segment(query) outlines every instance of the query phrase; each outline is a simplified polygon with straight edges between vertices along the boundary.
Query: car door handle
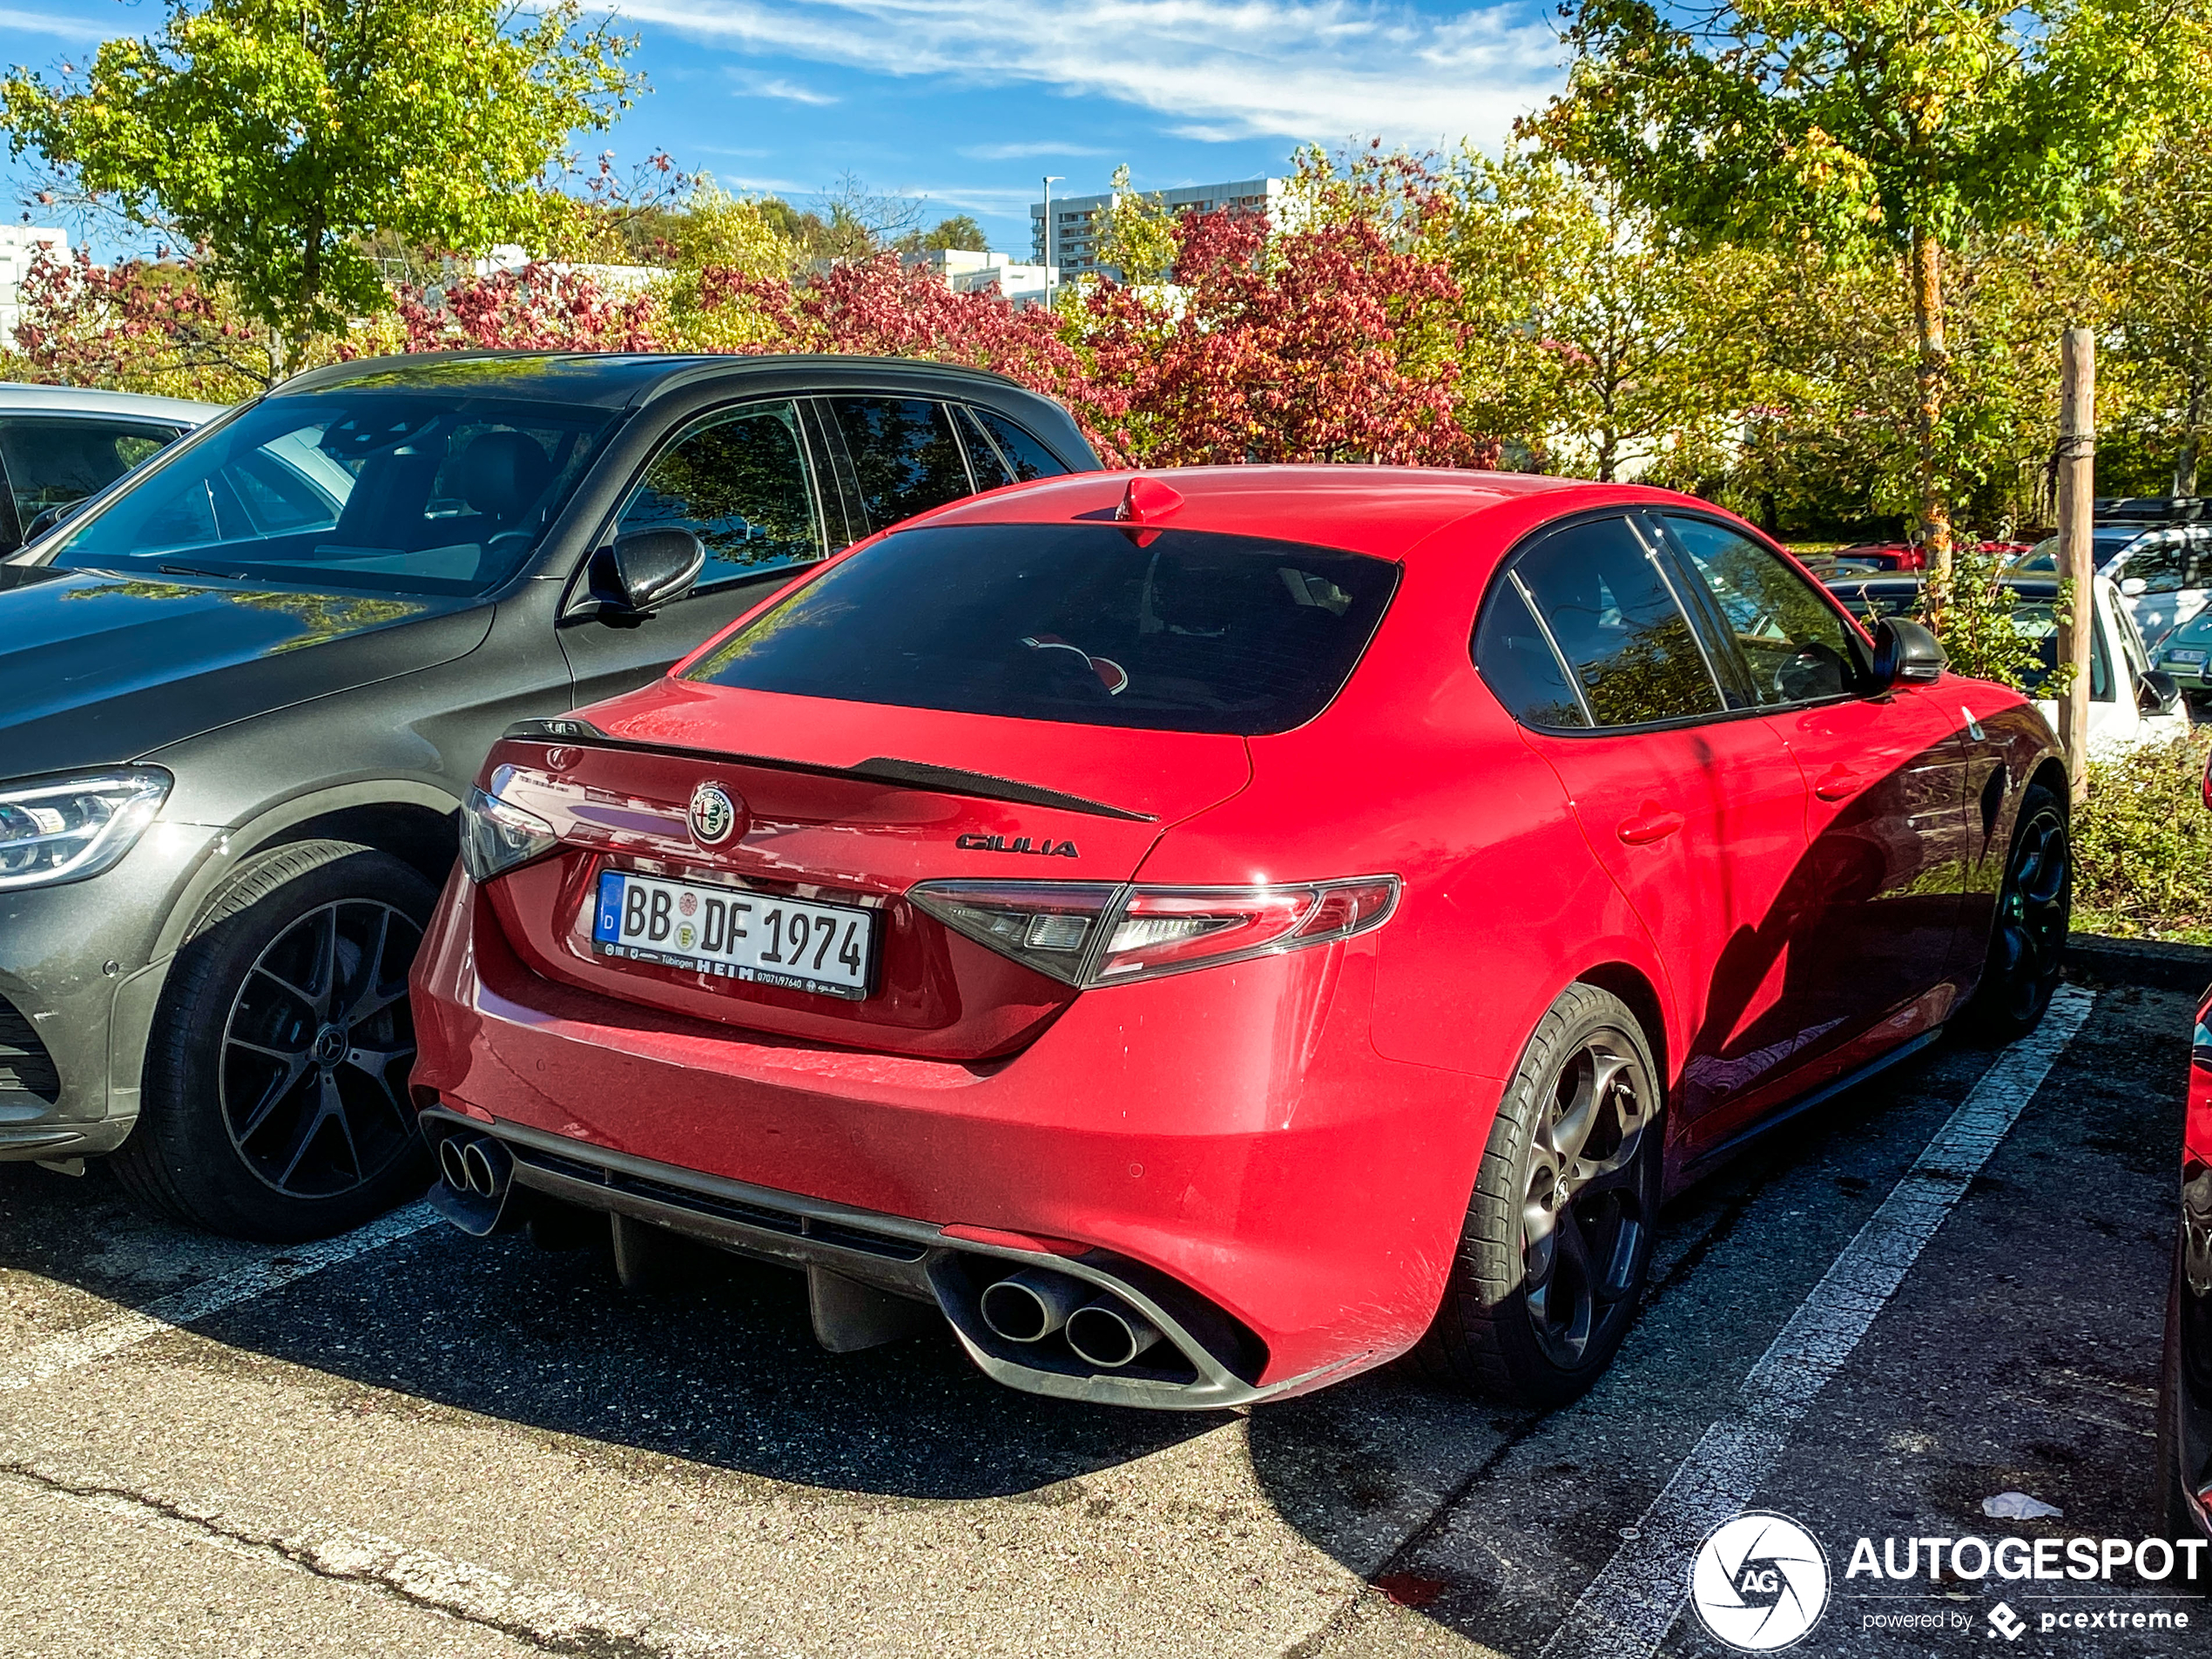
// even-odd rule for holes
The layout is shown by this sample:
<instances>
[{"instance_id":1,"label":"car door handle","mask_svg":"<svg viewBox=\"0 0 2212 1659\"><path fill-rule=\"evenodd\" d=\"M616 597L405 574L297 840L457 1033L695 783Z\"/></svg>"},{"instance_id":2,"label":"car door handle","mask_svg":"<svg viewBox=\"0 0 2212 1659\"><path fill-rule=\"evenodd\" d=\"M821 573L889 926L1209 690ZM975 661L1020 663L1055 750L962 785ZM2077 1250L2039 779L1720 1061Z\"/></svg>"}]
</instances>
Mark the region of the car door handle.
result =
<instances>
[{"instance_id":1,"label":"car door handle","mask_svg":"<svg viewBox=\"0 0 2212 1659\"><path fill-rule=\"evenodd\" d=\"M1814 793L1821 800L1831 802L1842 800L1857 792L1861 782L1860 774L1850 767L1838 764L1831 766L1814 785Z\"/></svg>"},{"instance_id":2,"label":"car door handle","mask_svg":"<svg viewBox=\"0 0 2212 1659\"><path fill-rule=\"evenodd\" d=\"M1675 834L1683 827L1686 820L1681 813L1659 807L1652 803L1647 803L1639 813L1621 821L1616 829L1617 837L1624 843L1632 846L1650 845Z\"/></svg>"}]
</instances>

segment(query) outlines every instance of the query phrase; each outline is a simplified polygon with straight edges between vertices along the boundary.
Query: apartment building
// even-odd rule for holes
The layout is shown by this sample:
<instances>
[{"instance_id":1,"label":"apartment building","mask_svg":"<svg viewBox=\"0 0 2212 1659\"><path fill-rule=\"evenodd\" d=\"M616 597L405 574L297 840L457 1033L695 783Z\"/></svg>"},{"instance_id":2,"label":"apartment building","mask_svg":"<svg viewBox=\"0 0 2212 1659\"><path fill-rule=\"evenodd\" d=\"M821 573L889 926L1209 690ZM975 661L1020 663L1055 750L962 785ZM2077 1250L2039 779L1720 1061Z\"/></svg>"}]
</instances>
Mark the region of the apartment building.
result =
<instances>
[{"instance_id":1,"label":"apartment building","mask_svg":"<svg viewBox=\"0 0 2212 1659\"><path fill-rule=\"evenodd\" d=\"M1051 246L1047 248L1046 206L1042 201L1030 205L1033 260L1056 266L1058 280L1071 280L1093 273L1120 275L1102 261L1102 238L1116 196L1111 192L1055 199L1051 204ZM1283 179L1259 179L1136 192L1164 205L1172 212L1233 211L1263 213L1274 220L1288 183Z\"/></svg>"}]
</instances>

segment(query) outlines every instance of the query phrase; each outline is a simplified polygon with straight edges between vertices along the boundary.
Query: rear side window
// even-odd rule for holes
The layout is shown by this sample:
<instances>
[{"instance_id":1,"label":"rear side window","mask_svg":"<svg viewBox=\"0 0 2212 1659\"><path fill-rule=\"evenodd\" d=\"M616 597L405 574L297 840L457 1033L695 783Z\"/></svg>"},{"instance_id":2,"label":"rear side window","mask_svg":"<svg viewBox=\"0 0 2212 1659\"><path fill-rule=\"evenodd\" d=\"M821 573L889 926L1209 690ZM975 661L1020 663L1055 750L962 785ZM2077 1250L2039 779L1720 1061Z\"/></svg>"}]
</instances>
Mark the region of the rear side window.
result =
<instances>
[{"instance_id":1,"label":"rear side window","mask_svg":"<svg viewBox=\"0 0 2212 1659\"><path fill-rule=\"evenodd\" d=\"M1591 722L1599 726L1634 726L1719 713L1722 697L1660 558L1623 517L1584 520L1553 531L1516 556L1509 570L1541 619L1553 645L1579 688ZM1493 683L1510 671L1483 657L1478 635L1478 666Z\"/></svg>"},{"instance_id":2,"label":"rear side window","mask_svg":"<svg viewBox=\"0 0 2212 1659\"><path fill-rule=\"evenodd\" d=\"M842 397L827 400L843 435L872 525L879 529L974 491L947 407L932 400L879 397Z\"/></svg>"},{"instance_id":3,"label":"rear side window","mask_svg":"<svg viewBox=\"0 0 2212 1659\"><path fill-rule=\"evenodd\" d=\"M1483 612L1476 639L1475 656L1482 678L1502 704L1523 724L1557 728L1586 727L1590 723L1561 658L1530 610L1517 578L1509 574L1500 583Z\"/></svg>"},{"instance_id":4,"label":"rear side window","mask_svg":"<svg viewBox=\"0 0 2212 1659\"><path fill-rule=\"evenodd\" d=\"M1140 536L1105 523L924 527L894 536L830 569L721 644L688 673L697 682L856 702L1128 728L1251 735L1288 731L1317 715L1343 686L1366 649L1395 588L1399 566L1381 559L1297 543L1172 529Z\"/></svg>"},{"instance_id":5,"label":"rear side window","mask_svg":"<svg viewBox=\"0 0 2212 1659\"><path fill-rule=\"evenodd\" d=\"M1022 482L1064 474L1068 470L1038 440L1012 421L987 409L963 408L962 414L981 428L1010 474L997 482Z\"/></svg>"}]
</instances>

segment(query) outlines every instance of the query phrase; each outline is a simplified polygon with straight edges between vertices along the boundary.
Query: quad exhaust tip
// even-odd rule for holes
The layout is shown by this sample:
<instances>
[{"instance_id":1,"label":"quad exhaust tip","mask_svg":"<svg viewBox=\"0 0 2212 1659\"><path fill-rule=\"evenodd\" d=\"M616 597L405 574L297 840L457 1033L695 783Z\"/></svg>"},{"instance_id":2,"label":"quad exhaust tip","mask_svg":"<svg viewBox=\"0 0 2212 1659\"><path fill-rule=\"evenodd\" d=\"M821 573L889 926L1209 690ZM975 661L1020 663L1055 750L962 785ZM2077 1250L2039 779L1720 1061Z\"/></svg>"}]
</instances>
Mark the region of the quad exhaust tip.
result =
<instances>
[{"instance_id":1,"label":"quad exhaust tip","mask_svg":"<svg viewBox=\"0 0 2212 1659\"><path fill-rule=\"evenodd\" d=\"M513 1158L505 1148L489 1136L447 1136L439 1142L436 1157L444 1184L457 1191L495 1201L502 1197L512 1175Z\"/></svg>"},{"instance_id":2,"label":"quad exhaust tip","mask_svg":"<svg viewBox=\"0 0 2212 1659\"><path fill-rule=\"evenodd\" d=\"M1034 1267L993 1284L982 1291L979 1308L987 1327L1004 1340L1023 1344L1037 1342L1062 1329L1085 1298L1086 1288L1062 1275Z\"/></svg>"},{"instance_id":3,"label":"quad exhaust tip","mask_svg":"<svg viewBox=\"0 0 2212 1659\"><path fill-rule=\"evenodd\" d=\"M1092 1287L1049 1270L1032 1268L993 1283L981 1293L980 1311L985 1325L1001 1339L1028 1345L1062 1332L1070 1350L1086 1363L1100 1370L1116 1370L1130 1366L1163 1339L1161 1332L1140 1315L1110 1297L1095 1295Z\"/></svg>"},{"instance_id":4,"label":"quad exhaust tip","mask_svg":"<svg viewBox=\"0 0 2212 1659\"><path fill-rule=\"evenodd\" d=\"M1065 1321L1067 1344L1079 1358L1103 1370L1116 1370L1130 1365L1162 1340L1162 1333L1140 1316L1110 1298L1100 1298L1076 1309Z\"/></svg>"}]
</instances>

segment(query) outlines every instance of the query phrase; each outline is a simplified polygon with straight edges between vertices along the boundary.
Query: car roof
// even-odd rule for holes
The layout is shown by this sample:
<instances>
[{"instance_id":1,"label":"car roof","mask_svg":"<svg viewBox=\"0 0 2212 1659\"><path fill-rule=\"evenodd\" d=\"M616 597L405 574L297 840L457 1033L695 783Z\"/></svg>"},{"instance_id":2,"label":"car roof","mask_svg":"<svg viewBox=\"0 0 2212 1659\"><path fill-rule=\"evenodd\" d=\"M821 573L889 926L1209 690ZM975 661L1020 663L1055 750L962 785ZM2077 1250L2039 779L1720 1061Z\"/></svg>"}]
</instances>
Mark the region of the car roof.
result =
<instances>
[{"instance_id":1,"label":"car roof","mask_svg":"<svg viewBox=\"0 0 2212 1659\"><path fill-rule=\"evenodd\" d=\"M220 413L226 406L216 403L103 389L0 381L0 413L136 416L198 426Z\"/></svg>"},{"instance_id":2,"label":"car roof","mask_svg":"<svg viewBox=\"0 0 2212 1659\"><path fill-rule=\"evenodd\" d=\"M1710 503L1665 490L1514 472L1352 465L1244 465L1073 474L995 490L940 508L899 528L967 523L1038 523L1086 519L1111 521L1133 478L1143 477L1170 488L1183 499L1171 513L1151 520L1163 528L1264 536L1400 559L1440 529L1479 514L1539 496L1556 496L1561 512L1588 506L1660 506L1713 510Z\"/></svg>"},{"instance_id":3,"label":"car roof","mask_svg":"<svg viewBox=\"0 0 2212 1659\"><path fill-rule=\"evenodd\" d=\"M295 375L272 390L272 397L317 394L340 389L404 392L447 391L613 408L633 408L674 388L720 379L740 380L773 375L787 379L793 368L803 368L831 390L840 385L893 384L955 396L961 388L1023 389L1009 378L981 370L916 360L826 354L705 354L476 351L407 354L332 364Z\"/></svg>"}]
</instances>

